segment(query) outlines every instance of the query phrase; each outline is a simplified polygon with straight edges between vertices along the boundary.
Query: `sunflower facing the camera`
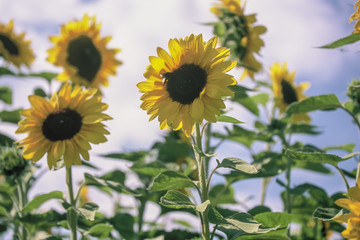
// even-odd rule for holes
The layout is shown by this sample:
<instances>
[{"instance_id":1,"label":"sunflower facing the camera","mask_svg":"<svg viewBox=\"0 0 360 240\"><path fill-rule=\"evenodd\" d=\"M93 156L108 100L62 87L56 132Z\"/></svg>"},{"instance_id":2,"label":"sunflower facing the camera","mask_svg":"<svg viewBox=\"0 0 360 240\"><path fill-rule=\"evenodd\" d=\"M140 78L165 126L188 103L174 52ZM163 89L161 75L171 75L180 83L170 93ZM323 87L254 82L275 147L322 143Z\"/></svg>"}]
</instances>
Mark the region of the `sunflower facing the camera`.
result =
<instances>
[{"instance_id":1,"label":"sunflower facing the camera","mask_svg":"<svg viewBox=\"0 0 360 240\"><path fill-rule=\"evenodd\" d=\"M51 36L50 39L53 43L54 47L48 50L48 56L47 60L57 66L60 66L64 68L64 72L58 75L57 80L64 81L70 80L77 84L81 84L88 87L94 87L98 88L102 85L107 86L109 85L108 76L116 74L116 67L122 63L114 57L121 50L117 49L109 49L106 45L111 39L111 37L106 37L102 38L100 35L100 26L102 25L96 23L96 17L90 18L86 13L81 21L71 21L67 24L61 27L61 34L58 36Z\"/></svg>"},{"instance_id":2,"label":"sunflower facing the camera","mask_svg":"<svg viewBox=\"0 0 360 240\"><path fill-rule=\"evenodd\" d=\"M12 20L6 25L0 23L0 55L8 62L14 64L18 69L22 65L29 67L35 58L33 51L30 46L31 41L25 39L25 33L17 34L13 31L14 23Z\"/></svg>"},{"instance_id":3,"label":"sunflower facing the camera","mask_svg":"<svg viewBox=\"0 0 360 240\"><path fill-rule=\"evenodd\" d=\"M306 95L304 95L304 91L311 85L307 82L302 83L296 86L294 81L295 77L295 71L289 72L287 68L287 63L284 63L282 67L279 63L274 63L270 70L270 76L272 81L273 87L273 92L276 106L279 108L280 113L283 113L291 103L297 102L302 100L306 98ZM295 114L291 117L293 122L301 122L310 123L310 117L306 114Z\"/></svg>"},{"instance_id":4,"label":"sunflower facing the camera","mask_svg":"<svg viewBox=\"0 0 360 240\"><path fill-rule=\"evenodd\" d=\"M108 108L107 104L101 102L101 97L97 93L99 89L93 88L84 90L78 85L73 88L70 83L66 83L60 90L58 94L55 91L50 100L34 95L28 97L32 107L22 111L22 115L26 117L19 122L19 127L15 133L29 133L26 138L17 142L19 147L23 147L23 154L25 159L30 159L34 162L39 161L47 152L47 160L49 169L53 168L59 159L63 158L67 168L73 165L81 165L80 155L86 160L90 160L88 151L92 148L89 143L97 144L102 143L107 141L105 135L109 133L102 121L111 119L112 118L102 112Z\"/></svg>"},{"instance_id":5,"label":"sunflower facing the camera","mask_svg":"<svg viewBox=\"0 0 360 240\"><path fill-rule=\"evenodd\" d=\"M235 79L226 72L236 66L236 62L227 60L230 50L223 47L216 47L218 37L214 37L205 43L201 34L199 35L190 35L183 39L170 39L168 46L170 54L160 47L157 50L158 57L152 56L149 58L150 64L144 74L146 80L137 84L139 91L143 93L141 108L146 111L150 115L150 121L158 117L161 130L168 126L175 130L182 129L184 133L188 136L192 133L195 122L201 124L204 119L210 122L216 122L216 115L220 115L220 109L224 109L225 105L222 99L223 96L233 96L233 92L227 87L236 83Z\"/></svg>"}]
</instances>

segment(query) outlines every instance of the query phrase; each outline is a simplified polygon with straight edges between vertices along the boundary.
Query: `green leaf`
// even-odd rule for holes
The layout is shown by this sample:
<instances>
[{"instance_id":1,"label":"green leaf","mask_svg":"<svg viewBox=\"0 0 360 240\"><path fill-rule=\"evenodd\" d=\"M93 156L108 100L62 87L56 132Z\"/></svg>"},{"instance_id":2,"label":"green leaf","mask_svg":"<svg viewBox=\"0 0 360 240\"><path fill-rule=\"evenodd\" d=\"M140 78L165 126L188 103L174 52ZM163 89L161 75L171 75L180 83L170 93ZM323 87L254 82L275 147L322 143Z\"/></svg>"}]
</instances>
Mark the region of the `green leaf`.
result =
<instances>
[{"instance_id":1,"label":"green leaf","mask_svg":"<svg viewBox=\"0 0 360 240\"><path fill-rule=\"evenodd\" d=\"M23 223L34 224L32 225L42 226L44 229L49 228L54 226L58 226L58 223L62 221L66 220L66 213L64 213L60 214L60 213L52 209L40 214L30 214L32 213L23 214L25 215L19 219Z\"/></svg>"},{"instance_id":2,"label":"green leaf","mask_svg":"<svg viewBox=\"0 0 360 240\"><path fill-rule=\"evenodd\" d=\"M231 186L226 187L224 184L220 184L212 187L211 188L209 192L209 198L212 204L212 205L216 206L218 204L230 204L237 203L237 201L235 199L235 191L233 187Z\"/></svg>"},{"instance_id":3,"label":"green leaf","mask_svg":"<svg viewBox=\"0 0 360 240\"><path fill-rule=\"evenodd\" d=\"M149 190L154 191L171 190L187 188L191 188L195 186L193 182L186 176L178 172L172 171L165 171L156 176L153 180L149 188Z\"/></svg>"},{"instance_id":4,"label":"green leaf","mask_svg":"<svg viewBox=\"0 0 360 240\"><path fill-rule=\"evenodd\" d=\"M209 206L210 204L210 200L206 200L206 201L196 206L196 211L200 212L201 213L205 212Z\"/></svg>"},{"instance_id":5,"label":"green leaf","mask_svg":"<svg viewBox=\"0 0 360 240\"><path fill-rule=\"evenodd\" d=\"M153 149L157 149L158 151L158 155L157 160L165 163L174 162L174 159L182 158L183 157L185 158L193 154L193 151L191 145L187 142L180 139L176 139L173 137L168 137L165 142L159 143L159 142L154 144Z\"/></svg>"},{"instance_id":6,"label":"green leaf","mask_svg":"<svg viewBox=\"0 0 360 240\"><path fill-rule=\"evenodd\" d=\"M354 43L360 40L360 34L351 34L343 38L337 40L333 42L320 47L321 48L332 49L340 47L346 45Z\"/></svg>"},{"instance_id":7,"label":"green leaf","mask_svg":"<svg viewBox=\"0 0 360 240\"><path fill-rule=\"evenodd\" d=\"M153 176L153 177L163 172L168 170L163 162L155 161L147 164L139 163L135 163L131 168L131 170L137 173L144 174L149 176Z\"/></svg>"},{"instance_id":8,"label":"green leaf","mask_svg":"<svg viewBox=\"0 0 360 240\"><path fill-rule=\"evenodd\" d=\"M254 101L258 104L260 104L264 106L266 106L267 102L268 102L270 97L269 98L269 94L265 93L261 93L256 95L255 95L251 97L253 101Z\"/></svg>"},{"instance_id":9,"label":"green leaf","mask_svg":"<svg viewBox=\"0 0 360 240\"><path fill-rule=\"evenodd\" d=\"M16 109L18 110L8 111L4 110L1 112L0 113L0 118L2 122L5 122L17 124L21 119L20 112L21 109Z\"/></svg>"},{"instance_id":10,"label":"green leaf","mask_svg":"<svg viewBox=\"0 0 360 240\"><path fill-rule=\"evenodd\" d=\"M333 150L342 150L350 153L354 151L355 145L355 144L350 143L352 144L346 144L338 146L332 146L323 148L324 151Z\"/></svg>"},{"instance_id":11,"label":"green leaf","mask_svg":"<svg viewBox=\"0 0 360 240\"><path fill-rule=\"evenodd\" d=\"M49 72L41 72L39 73L22 74L19 74L19 76L35 77L39 77L44 79L48 81L49 82L50 82L58 75L57 73Z\"/></svg>"},{"instance_id":12,"label":"green leaf","mask_svg":"<svg viewBox=\"0 0 360 240\"><path fill-rule=\"evenodd\" d=\"M322 133L314 130L318 127L316 126L315 126L307 124L291 124L289 129L287 129L287 133L291 133L289 134L295 133L302 134L317 135Z\"/></svg>"},{"instance_id":13,"label":"green leaf","mask_svg":"<svg viewBox=\"0 0 360 240\"><path fill-rule=\"evenodd\" d=\"M269 228L275 227L288 229L287 228L288 226L289 225L292 219L292 217L290 214L278 212L267 212L258 214L254 217L255 220L262 224L262 227Z\"/></svg>"},{"instance_id":14,"label":"green leaf","mask_svg":"<svg viewBox=\"0 0 360 240\"><path fill-rule=\"evenodd\" d=\"M331 221L336 217L338 217L350 212L351 211L349 211L345 209L327 208L317 207L319 208L316 208L312 215L314 219L317 219L323 221Z\"/></svg>"},{"instance_id":15,"label":"green leaf","mask_svg":"<svg viewBox=\"0 0 360 240\"><path fill-rule=\"evenodd\" d=\"M34 89L34 94L41 97L46 97L47 95L43 89L41 88L38 88Z\"/></svg>"},{"instance_id":16,"label":"green leaf","mask_svg":"<svg viewBox=\"0 0 360 240\"><path fill-rule=\"evenodd\" d=\"M255 178L272 177L281 174L285 170L287 166L287 162L281 154L274 152L268 152L264 151L254 156L254 161L252 164L259 172L256 174L248 174L243 172L237 171L232 171L228 174L223 175L227 180L229 182L234 182L246 179Z\"/></svg>"},{"instance_id":17,"label":"green leaf","mask_svg":"<svg viewBox=\"0 0 360 240\"><path fill-rule=\"evenodd\" d=\"M63 199L63 193L60 191L52 191L52 192L45 194L38 195L36 196L20 211L23 213L27 213L38 208L44 203L49 200L54 199Z\"/></svg>"},{"instance_id":18,"label":"green leaf","mask_svg":"<svg viewBox=\"0 0 360 240\"><path fill-rule=\"evenodd\" d=\"M109 238L109 236L111 232L114 228L114 227L108 224L97 224L93 226L85 233L85 236L89 235L100 239Z\"/></svg>"},{"instance_id":19,"label":"green leaf","mask_svg":"<svg viewBox=\"0 0 360 240\"><path fill-rule=\"evenodd\" d=\"M237 170L250 174L254 174L258 173L258 171L254 166L250 164L245 161L238 158L232 157L227 157L229 158L224 158L222 162L221 162L219 166L225 168L231 168L235 170Z\"/></svg>"},{"instance_id":20,"label":"green leaf","mask_svg":"<svg viewBox=\"0 0 360 240\"><path fill-rule=\"evenodd\" d=\"M135 221L133 216L127 213L117 213L115 216L110 219L110 222L114 227L121 235L123 238L128 239L130 240L135 239L134 227Z\"/></svg>"},{"instance_id":21,"label":"green leaf","mask_svg":"<svg viewBox=\"0 0 360 240\"><path fill-rule=\"evenodd\" d=\"M4 87L0 87L0 100L7 104L12 104L12 91L9 87L3 86Z\"/></svg>"},{"instance_id":22,"label":"green leaf","mask_svg":"<svg viewBox=\"0 0 360 240\"><path fill-rule=\"evenodd\" d=\"M100 178L105 180L108 181L116 182L121 184L125 184L126 174L123 172L119 170L116 170L109 172L100 177Z\"/></svg>"},{"instance_id":23,"label":"green leaf","mask_svg":"<svg viewBox=\"0 0 360 240\"><path fill-rule=\"evenodd\" d=\"M285 154L286 155L296 160L307 161L315 163L327 163L332 165L335 166L340 162L351 158L356 155L359 155L360 153L353 153L345 156L341 158L341 157L332 154L318 153L301 152L293 151L289 149L286 149Z\"/></svg>"},{"instance_id":24,"label":"green leaf","mask_svg":"<svg viewBox=\"0 0 360 240\"><path fill-rule=\"evenodd\" d=\"M322 164L321 163L317 163L305 161L295 161L295 168L299 168L316 172L326 174L332 174L333 172L328 168Z\"/></svg>"},{"instance_id":25,"label":"green leaf","mask_svg":"<svg viewBox=\"0 0 360 240\"><path fill-rule=\"evenodd\" d=\"M256 115L257 117L259 114L259 110L256 102L250 97L248 95L246 92L250 90L250 89L237 85L229 86L229 88L234 92L234 96L231 100L240 104L250 111L252 113Z\"/></svg>"},{"instance_id":26,"label":"green leaf","mask_svg":"<svg viewBox=\"0 0 360 240\"><path fill-rule=\"evenodd\" d=\"M51 236L44 239L45 240L63 240L63 238L54 236Z\"/></svg>"},{"instance_id":27,"label":"green leaf","mask_svg":"<svg viewBox=\"0 0 360 240\"><path fill-rule=\"evenodd\" d=\"M95 170L99 170L99 168L93 164L88 161L82 160L82 161L81 165Z\"/></svg>"},{"instance_id":28,"label":"green leaf","mask_svg":"<svg viewBox=\"0 0 360 240\"><path fill-rule=\"evenodd\" d=\"M89 202L86 202L85 204L78 208L77 209L80 214L88 220L93 221L95 218L96 211L100 208L99 207L96 203Z\"/></svg>"},{"instance_id":29,"label":"green leaf","mask_svg":"<svg viewBox=\"0 0 360 240\"><path fill-rule=\"evenodd\" d=\"M309 97L301 101L292 103L288 108L286 112L288 113L286 114L294 114L305 113L317 110L333 110L342 106L335 94L328 94L326 95L322 95Z\"/></svg>"},{"instance_id":30,"label":"green leaf","mask_svg":"<svg viewBox=\"0 0 360 240\"><path fill-rule=\"evenodd\" d=\"M232 117L224 115L219 115L221 116L216 116L216 120L219 122L233 123L236 124L243 123L243 122L236 119Z\"/></svg>"},{"instance_id":31,"label":"green leaf","mask_svg":"<svg viewBox=\"0 0 360 240\"><path fill-rule=\"evenodd\" d=\"M3 146L12 146L15 140L11 138L10 137L5 135L1 133L0 134L0 145Z\"/></svg>"},{"instance_id":32,"label":"green leaf","mask_svg":"<svg viewBox=\"0 0 360 240\"><path fill-rule=\"evenodd\" d=\"M97 177L95 177L87 173L84 174L85 178L85 184L90 186L107 187L108 187L118 192L123 193L129 194L134 196L138 196L142 195L140 193L130 189L123 184L118 182L107 180Z\"/></svg>"},{"instance_id":33,"label":"green leaf","mask_svg":"<svg viewBox=\"0 0 360 240\"><path fill-rule=\"evenodd\" d=\"M225 218L214 208L210 206L209 211L209 218L210 222L218 225L218 229L223 232L227 235L228 239L233 240L242 235L249 234L261 233L261 234L269 232L273 230L276 230L279 226L272 227L268 228L260 228L261 224L256 221L250 214L246 213L237 213L229 217ZM258 234L256 239L261 239Z\"/></svg>"},{"instance_id":34,"label":"green leaf","mask_svg":"<svg viewBox=\"0 0 360 240\"><path fill-rule=\"evenodd\" d=\"M0 67L0 76L3 75L15 75L15 73L14 73L7 68L3 67Z\"/></svg>"},{"instance_id":35,"label":"green leaf","mask_svg":"<svg viewBox=\"0 0 360 240\"><path fill-rule=\"evenodd\" d=\"M148 153L147 151L133 151L135 152L119 153L113 153L102 155L101 156L106 158L121 159L121 160L136 161L143 160Z\"/></svg>"},{"instance_id":36,"label":"green leaf","mask_svg":"<svg viewBox=\"0 0 360 240\"><path fill-rule=\"evenodd\" d=\"M252 208L253 209L248 210L248 213L252 215L253 216L257 215L258 214L267 212L271 212L271 209L270 208L263 205L259 205Z\"/></svg>"},{"instance_id":37,"label":"green leaf","mask_svg":"<svg viewBox=\"0 0 360 240\"><path fill-rule=\"evenodd\" d=\"M2 206L0 206L0 215L7 216L8 214L8 213L6 209L7 208L5 208Z\"/></svg>"},{"instance_id":38,"label":"green leaf","mask_svg":"<svg viewBox=\"0 0 360 240\"><path fill-rule=\"evenodd\" d=\"M166 207L171 208L177 209L186 208L195 209L196 207L196 205L184 194L178 191L173 190L169 190L165 195L160 198L160 204Z\"/></svg>"},{"instance_id":39,"label":"green leaf","mask_svg":"<svg viewBox=\"0 0 360 240\"><path fill-rule=\"evenodd\" d=\"M261 239L262 240L286 240L290 239L287 235L287 230L288 226L290 223L291 219L291 215L285 213L271 212L265 212L267 213L262 213L255 216L256 217L253 218L263 225L261 227L273 229L274 230L268 231L260 235L258 234L244 234L234 239L239 240L252 239L257 240ZM259 232L260 234L261 232L261 228Z\"/></svg>"},{"instance_id":40,"label":"green leaf","mask_svg":"<svg viewBox=\"0 0 360 240\"><path fill-rule=\"evenodd\" d=\"M176 224L189 229L192 229L193 227L192 223L189 222L185 220L179 219L175 219L171 221L173 222L172 223ZM203 238L199 239L202 240L202 239Z\"/></svg>"}]
</instances>

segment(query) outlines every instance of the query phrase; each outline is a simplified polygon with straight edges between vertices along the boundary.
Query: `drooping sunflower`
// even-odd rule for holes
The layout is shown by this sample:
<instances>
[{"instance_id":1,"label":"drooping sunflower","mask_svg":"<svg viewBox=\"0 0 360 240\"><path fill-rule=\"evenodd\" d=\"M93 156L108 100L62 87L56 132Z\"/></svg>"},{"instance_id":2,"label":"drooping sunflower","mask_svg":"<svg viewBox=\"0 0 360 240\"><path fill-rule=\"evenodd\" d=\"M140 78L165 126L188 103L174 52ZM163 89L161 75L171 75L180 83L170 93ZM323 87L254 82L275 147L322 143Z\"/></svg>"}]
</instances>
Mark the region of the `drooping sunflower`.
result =
<instances>
[{"instance_id":1,"label":"drooping sunflower","mask_svg":"<svg viewBox=\"0 0 360 240\"><path fill-rule=\"evenodd\" d=\"M245 69L241 78L242 79L247 76L254 80L254 74L262 69L262 64L255 58L255 54L259 54L260 50L264 45L264 41L260 39L260 35L266 33L266 26L255 25L256 19L256 14L244 15L245 6L245 2L243 3L239 0L221 0L210 10L218 17L220 24L217 29L224 29L221 31L215 30L215 32L219 37L223 45L231 49L231 54L235 59L239 61L239 65Z\"/></svg>"},{"instance_id":2,"label":"drooping sunflower","mask_svg":"<svg viewBox=\"0 0 360 240\"><path fill-rule=\"evenodd\" d=\"M66 25L61 25L61 34L58 36L51 36L50 39L53 43L54 47L48 50L48 56L47 60L57 66L64 67L64 72L58 75L57 80L64 81L70 80L77 84L81 84L88 87L95 87L99 89L100 85L108 86L108 75L116 75L116 67L122 63L114 57L121 49L110 49L106 47L107 43L111 40L111 37L106 37L102 38L100 35L100 29L101 25L96 23L96 16L90 18L86 13L81 21L71 21Z\"/></svg>"},{"instance_id":3,"label":"drooping sunflower","mask_svg":"<svg viewBox=\"0 0 360 240\"><path fill-rule=\"evenodd\" d=\"M19 147L23 147L23 154L25 159L30 159L34 162L40 160L47 152L47 162L50 169L55 166L56 162L63 157L66 166L79 165L81 164L80 154L86 160L90 160L88 151L92 148L89 143L97 144L102 143L107 141L105 135L109 133L102 121L112 118L102 112L108 108L107 104L101 102L101 97L97 93L99 89L93 88L84 90L78 85L73 88L70 83L66 83L60 90L58 94L55 91L50 100L34 95L28 97L32 107L22 111L22 115L26 117L19 122L19 127L15 133L29 133L26 138L17 142Z\"/></svg>"},{"instance_id":4,"label":"drooping sunflower","mask_svg":"<svg viewBox=\"0 0 360 240\"><path fill-rule=\"evenodd\" d=\"M349 188L348 191L348 195L347 193L348 198L341 198L336 200L335 203L336 204L341 207L351 211L352 212L334 218L335 221L342 223L347 223L347 228L342 232L342 236L347 239L360 239L360 190L359 185L360 183L358 179L357 182L357 186Z\"/></svg>"},{"instance_id":5,"label":"drooping sunflower","mask_svg":"<svg viewBox=\"0 0 360 240\"><path fill-rule=\"evenodd\" d=\"M353 21L357 21L356 22L354 26L355 30L354 33L360 33L360 0L357 0L357 1L354 5L355 12L352 14L349 20L349 23Z\"/></svg>"},{"instance_id":6,"label":"drooping sunflower","mask_svg":"<svg viewBox=\"0 0 360 240\"><path fill-rule=\"evenodd\" d=\"M25 33L17 34L13 31L14 23L12 19L8 24L9 25L0 24L0 55L8 62L13 63L18 69L22 65L29 67L35 58L33 51L30 46L31 41L25 39Z\"/></svg>"},{"instance_id":7,"label":"drooping sunflower","mask_svg":"<svg viewBox=\"0 0 360 240\"><path fill-rule=\"evenodd\" d=\"M307 81L296 86L294 80L295 78L295 71L289 72L287 68L287 63L284 63L282 67L279 63L274 63L270 70L270 75L273 85L273 92L275 100L276 105L279 109L280 113L283 113L291 103L300 101L306 98L306 95L303 93L310 85ZM295 114L291 117L293 122L301 122L310 123L310 117L306 114Z\"/></svg>"},{"instance_id":8,"label":"drooping sunflower","mask_svg":"<svg viewBox=\"0 0 360 240\"><path fill-rule=\"evenodd\" d=\"M235 78L225 73L237 65L235 61L224 60L229 56L229 49L222 47L216 48L217 37L213 37L208 41L204 43L202 35L192 35L183 38L175 39L170 39L168 45L170 54L160 47L157 48L158 57L152 56L149 58L150 64L144 74L146 80L137 84L140 92L144 93L141 98L142 101L141 108L146 111L150 115L150 121L158 117L161 130L168 126L175 130L182 129L185 134L189 137L193 130L195 122L200 124L205 119L210 122L216 122L216 115L220 115L220 109L224 109L225 105L221 97L224 96L233 96L233 92L227 87L236 83Z\"/></svg>"}]
</instances>

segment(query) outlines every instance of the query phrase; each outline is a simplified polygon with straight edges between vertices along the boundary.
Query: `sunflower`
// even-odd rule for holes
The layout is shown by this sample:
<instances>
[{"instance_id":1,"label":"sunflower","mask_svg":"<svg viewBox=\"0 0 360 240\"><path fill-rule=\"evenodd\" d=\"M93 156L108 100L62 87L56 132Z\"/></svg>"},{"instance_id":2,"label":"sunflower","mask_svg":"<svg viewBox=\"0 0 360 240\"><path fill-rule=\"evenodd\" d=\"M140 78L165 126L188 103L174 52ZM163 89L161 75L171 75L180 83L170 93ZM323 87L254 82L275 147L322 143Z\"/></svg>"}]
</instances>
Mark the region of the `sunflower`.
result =
<instances>
[{"instance_id":1,"label":"sunflower","mask_svg":"<svg viewBox=\"0 0 360 240\"><path fill-rule=\"evenodd\" d=\"M341 198L336 200L335 203L336 204L341 207L350 210L350 213L345 214L338 217L335 217L334 220L341 223L347 223L347 228L342 232L342 236L347 239L359 239L360 237L360 190L359 185L360 183L358 178L357 182L357 186L349 188L348 191L348 195L347 193L348 198Z\"/></svg>"},{"instance_id":2,"label":"sunflower","mask_svg":"<svg viewBox=\"0 0 360 240\"><path fill-rule=\"evenodd\" d=\"M229 49L222 47L216 48L217 41L217 37L211 38L208 42L204 42L202 35L193 35L193 34L183 39L170 39L168 46L170 54L160 47L157 50L158 57L152 56L149 58L150 64L144 74L146 80L137 84L140 92L144 93L141 98L142 101L141 108L151 115L150 121L157 117L160 123L160 128L163 129L169 126L174 130L182 129L188 138L192 132L195 122L201 124L204 118L210 122L216 122L216 115L220 115L220 109L224 109L225 105L221 97L224 96L233 96L233 92L227 87L236 83L235 78L225 73L237 65L235 61L225 61L229 54Z\"/></svg>"},{"instance_id":3,"label":"sunflower","mask_svg":"<svg viewBox=\"0 0 360 240\"><path fill-rule=\"evenodd\" d=\"M360 33L360 0L357 0L357 1L354 5L355 12L352 14L349 20L349 23L355 20L356 20L356 22L354 26L355 30L354 33Z\"/></svg>"},{"instance_id":4,"label":"sunflower","mask_svg":"<svg viewBox=\"0 0 360 240\"><path fill-rule=\"evenodd\" d=\"M270 75L273 85L273 93L276 101L276 105L279 109L280 113L283 113L291 103L300 101L306 98L303 92L308 88L310 84L308 82L302 83L296 86L294 82L295 75L295 71L289 72L288 71L286 62L282 67L279 63L274 63L270 70ZM310 123L310 117L305 114L295 114L291 117L293 122L301 122Z\"/></svg>"},{"instance_id":5,"label":"sunflower","mask_svg":"<svg viewBox=\"0 0 360 240\"><path fill-rule=\"evenodd\" d=\"M31 48L30 47L31 41L25 39L25 32L18 35L14 33L13 29L14 23L12 20L7 24L9 25L0 24L0 55L7 61L13 64L19 69L21 65L25 65L30 68L31 63L34 61L35 57Z\"/></svg>"},{"instance_id":6,"label":"sunflower","mask_svg":"<svg viewBox=\"0 0 360 240\"><path fill-rule=\"evenodd\" d=\"M91 148L90 143L96 144L108 141L104 135L109 133L101 122L112 118L101 112L108 108L108 105L101 102L101 99L96 88L83 90L78 84L73 90L70 83L66 83L60 90L58 94L55 91L50 100L34 95L28 97L32 107L22 111L22 115L26 117L19 122L19 127L15 133L29 133L26 138L17 142L19 147L23 147L23 154L25 159L30 159L34 162L40 160L47 152L47 160L49 169L55 166L56 162L63 157L66 166L69 167L74 164L81 165L80 153L85 160L89 160L89 154L88 152Z\"/></svg>"},{"instance_id":7,"label":"sunflower","mask_svg":"<svg viewBox=\"0 0 360 240\"><path fill-rule=\"evenodd\" d=\"M224 46L230 48L232 56L239 60L239 65L245 68L241 79L247 76L254 80L254 74L262 69L262 64L255 58L255 54L259 55L260 49L264 46L264 42L260 39L260 35L266 33L266 27L259 25L255 26L256 18L256 14L244 15L245 3L241 4L240 0L222 0L210 9L219 19L221 24L221 28L225 29L222 31L215 31Z\"/></svg>"},{"instance_id":8,"label":"sunflower","mask_svg":"<svg viewBox=\"0 0 360 240\"><path fill-rule=\"evenodd\" d=\"M61 35L57 36L51 36L50 39L55 46L47 51L48 52L48 56L47 60L55 65L64 67L64 72L58 75L57 79L61 81L66 81L70 79L75 83L84 85L90 87L94 87L99 88L100 85L108 86L108 75L116 75L116 67L122 63L122 62L115 59L115 55L121 50L117 49L108 49L106 46L111 39L111 37L100 38L100 24L96 24L96 17L90 18L86 13L81 21L71 21L66 25L62 25L61 30Z\"/></svg>"}]
</instances>

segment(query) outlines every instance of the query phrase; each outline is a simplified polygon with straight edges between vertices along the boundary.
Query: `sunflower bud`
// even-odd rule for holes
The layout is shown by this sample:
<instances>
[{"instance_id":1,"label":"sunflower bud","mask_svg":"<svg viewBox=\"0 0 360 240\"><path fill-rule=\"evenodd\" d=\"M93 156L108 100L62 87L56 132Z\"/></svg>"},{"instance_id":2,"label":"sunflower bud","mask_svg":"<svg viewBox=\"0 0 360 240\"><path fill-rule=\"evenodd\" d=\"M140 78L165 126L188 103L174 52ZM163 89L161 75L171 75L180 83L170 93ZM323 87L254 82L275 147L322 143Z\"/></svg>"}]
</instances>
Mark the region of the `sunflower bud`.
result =
<instances>
[{"instance_id":1,"label":"sunflower bud","mask_svg":"<svg viewBox=\"0 0 360 240\"><path fill-rule=\"evenodd\" d=\"M347 95L351 101L352 100L355 104L356 105L360 105L360 80L354 80L348 85L347 94Z\"/></svg>"},{"instance_id":2,"label":"sunflower bud","mask_svg":"<svg viewBox=\"0 0 360 240\"><path fill-rule=\"evenodd\" d=\"M27 162L23 157L21 153L16 147L2 147L0 151L0 173L6 176L12 177L11 176L17 177L23 173L28 163Z\"/></svg>"}]
</instances>

